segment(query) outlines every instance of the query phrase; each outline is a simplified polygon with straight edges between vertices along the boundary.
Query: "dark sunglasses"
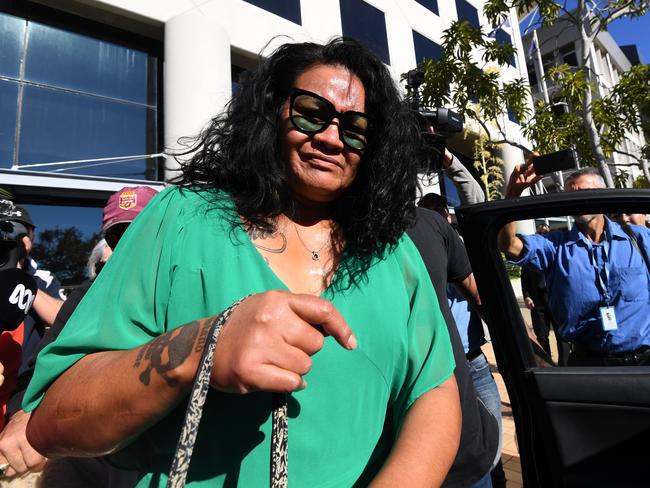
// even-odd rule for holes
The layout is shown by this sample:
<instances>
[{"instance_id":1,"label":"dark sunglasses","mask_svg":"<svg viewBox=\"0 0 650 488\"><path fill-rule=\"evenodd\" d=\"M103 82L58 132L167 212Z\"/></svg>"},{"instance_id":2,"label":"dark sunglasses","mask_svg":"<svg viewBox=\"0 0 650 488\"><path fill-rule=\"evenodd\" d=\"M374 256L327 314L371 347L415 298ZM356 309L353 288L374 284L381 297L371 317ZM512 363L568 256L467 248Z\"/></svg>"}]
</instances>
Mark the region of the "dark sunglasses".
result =
<instances>
[{"instance_id":1,"label":"dark sunglasses","mask_svg":"<svg viewBox=\"0 0 650 488\"><path fill-rule=\"evenodd\" d=\"M370 123L365 113L353 111L337 112L330 101L314 93L305 90L294 88L290 96L290 119L294 127L300 132L311 135L325 131L335 117L339 119L338 129L340 138L347 147L356 151L364 151L368 144L367 136Z\"/></svg>"},{"instance_id":2,"label":"dark sunglasses","mask_svg":"<svg viewBox=\"0 0 650 488\"><path fill-rule=\"evenodd\" d=\"M130 223L120 223L112 226L106 231L104 237L109 247L114 250L119 241L128 227Z\"/></svg>"}]
</instances>

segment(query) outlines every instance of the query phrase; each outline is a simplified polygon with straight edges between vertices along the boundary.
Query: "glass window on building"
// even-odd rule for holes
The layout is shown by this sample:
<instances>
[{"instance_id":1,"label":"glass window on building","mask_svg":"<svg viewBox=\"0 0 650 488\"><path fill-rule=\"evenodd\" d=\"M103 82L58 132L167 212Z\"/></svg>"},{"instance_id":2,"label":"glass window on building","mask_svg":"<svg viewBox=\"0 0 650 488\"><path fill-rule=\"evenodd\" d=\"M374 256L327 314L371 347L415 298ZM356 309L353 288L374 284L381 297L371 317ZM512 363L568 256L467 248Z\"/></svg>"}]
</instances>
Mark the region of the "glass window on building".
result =
<instances>
[{"instance_id":1,"label":"glass window on building","mask_svg":"<svg viewBox=\"0 0 650 488\"><path fill-rule=\"evenodd\" d=\"M437 0L416 0L417 2L429 10L437 15L439 15L439 11L438 4Z\"/></svg>"},{"instance_id":2,"label":"glass window on building","mask_svg":"<svg viewBox=\"0 0 650 488\"><path fill-rule=\"evenodd\" d=\"M301 25L301 15L300 0L244 0L248 3L258 7L297 24Z\"/></svg>"},{"instance_id":3,"label":"glass window on building","mask_svg":"<svg viewBox=\"0 0 650 488\"><path fill-rule=\"evenodd\" d=\"M0 14L0 76L19 77L21 54L23 50L24 40L24 33L26 25L26 20L9 15Z\"/></svg>"},{"instance_id":4,"label":"glass window on building","mask_svg":"<svg viewBox=\"0 0 650 488\"><path fill-rule=\"evenodd\" d=\"M512 45L512 40L511 35L504 30L500 28L496 30L495 38L496 42L503 45L503 44ZM514 67L516 67L516 60L514 54L509 61L509 64Z\"/></svg>"},{"instance_id":5,"label":"glass window on building","mask_svg":"<svg viewBox=\"0 0 650 488\"><path fill-rule=\"evenodd\" d=\"M559 52L562 59L563 63L567 63L569 66L578 67L578 62L574 43L569 43L559 48Z\"/></svg>"},{"instance_id":6,"label":"glass window on building","mask_svg":"<svg viewBox=\"0 0 650 488\"><path fill-rule=\"evenodd\" d=\"M363 44L376 54L384 63L390 64L390 60L387 37L385 18L384 12L361 0L340 0L340 7L343 35L354 38Z\"/></svg>"},{"instance_id":7,"label":"glass window on building","mask_svg":"<svg viewBox=\"0 0 650 488\"><path fill-rule=\"evenodd\" d=\"M542 56L542 62L544 73L545 73L552 67L556 65L556 61L555 54L553 51Z\"/></svg>"},{"instance_id":8,"label":"glass window on building","mask_svg":"<svg viewBox=\"0 0 650 488\"><path fill-rule=\"evenodd\" d=\"M14 157L16 119L18 91L18 86L14 83L4 80L0 77L0 167L10 167Z\"/></svg>"},{"instance_id":9,"label":"glass window on building","mask_svg":"<svg viewBox=\"0 0 650 488\"><path fill-rule=\"evenodd\" d=\"M537 75L535 69L535 68L532 63L533 62L527 62L527 69L528 77L531 87L533 87L538 84Z\"/></svg>"},{"instance_id":10,"label":"glass window on building","mask_svg":"<svg viewBox=\"0 0 650 488\"><path fill-rule=\"evenodd\" d=\"M159 153L158 92L159 67L157 56L149 52L30 20L0 13L0 169L16 166L32 171L151 180L159 179L160 159L147 157ZM83 161L78 163L52 166L28 166L69 161Z\"/></svg>"},{"instance_id":11,"label":"glass window on building","mask_svg":"<svg viewBox=\"0 0 650 488\"><path fill-rule=\"evenodd\" d=\"M520 122L516 115L514 111L509 108L508 107L507 113L508 119L512 122L519 125L521 123Z\"/></svg>"},{"instance_id":12,"label":"glass window on building","mask_svg":"<svg viewBox=\"0 0 650 488\"><path fill-rule=\"evenodd\" d=\"M458 19L459 22L466 21L474 27L480 27L480 22L477 9L466 0L456 0L456 7Z\"/></svg>"},{"instance_id":13,"label":"glass window on building","mask_svg":"<svg viewBox=\"0 0 650 488\"><path fill-rule=\"evenodd\" d=\"M428 38L413 30L413 39L416 56L416 61L419 66L425 59L439 60L443 55L443 50L441 46Z\"/></svg>"}]
</instances>

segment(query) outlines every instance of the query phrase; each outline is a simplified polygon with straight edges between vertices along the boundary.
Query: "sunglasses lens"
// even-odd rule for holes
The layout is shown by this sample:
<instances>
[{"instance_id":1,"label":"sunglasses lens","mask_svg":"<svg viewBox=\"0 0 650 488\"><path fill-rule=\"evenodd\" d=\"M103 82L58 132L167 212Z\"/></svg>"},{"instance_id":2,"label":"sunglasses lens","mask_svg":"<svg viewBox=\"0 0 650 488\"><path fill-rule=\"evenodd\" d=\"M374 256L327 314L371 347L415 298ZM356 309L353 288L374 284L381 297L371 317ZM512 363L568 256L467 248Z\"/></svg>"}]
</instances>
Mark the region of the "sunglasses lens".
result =
<instances>
[{"instance_id":1,"label":"sunglasses lens","mask_svg":"<svg viewBox=\"0 0 650 488\"><path fill-rule=\"evenodd\" d=\"M341 122L343 141L350 147L357 150L364 150L367 145L368 120L364 115L353 113L348 113L344 114L344 118Z\"/></svg>"},{"instance_id":2,"label":"sunglasses lens","mask_svg":"<svg viewBox=\"0 0 650 488\"><path fill-rule=\"evenodd\" d=\"M293 96L290 114L290 118L294 126L303 133L314 134L324 130L332 121L335 115L339 116L328 102L314 96L304 93L298 93ZM368 120L362 113L347 112L341 115L340 126L340 133L345 144L352 149L363 151L367 145Z\"/></svg>"},{"instance_id":3,"label":"sunglasses lens","mask_svg":"<svg viewBox=\"0 0 650 488\"><path fill-rule=\"evenodd\" d=\"M299 130L308 133L314 133L323 129L331 120L331 110L323 101L305 94L300 94L295 97L291 110L291 117L293 122Z\"/></svg>"}]
</instances>

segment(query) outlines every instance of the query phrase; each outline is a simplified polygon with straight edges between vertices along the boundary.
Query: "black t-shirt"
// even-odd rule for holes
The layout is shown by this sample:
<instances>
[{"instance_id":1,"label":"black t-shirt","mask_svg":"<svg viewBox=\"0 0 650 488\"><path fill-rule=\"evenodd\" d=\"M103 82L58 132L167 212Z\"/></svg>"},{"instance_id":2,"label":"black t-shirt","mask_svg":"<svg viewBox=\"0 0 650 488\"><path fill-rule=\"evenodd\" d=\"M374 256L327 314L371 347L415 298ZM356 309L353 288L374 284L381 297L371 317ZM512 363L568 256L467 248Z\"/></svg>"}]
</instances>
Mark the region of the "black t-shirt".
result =
<instances>
[{"instance_id":1,"label":"black t-shirt","mask_svg":"<svg viewBox=\"0 0 650 488\"><path fill-rule=\"evenodd\" d=\"M443 485L447 487L468 487L473 485L488 472L496 455L498 444L498 425L496 420L479 400L471 379L466 358L457 328L448 305L446 290L447 282L458 282L467 277L472 271L463 243L455 231L441 215L429 210L418 207L416 223L407 233L418 249L428 271L439 301L441 310L446 322L453 348L456 367L454 374L458 384L462 413L462 426L460 446L452 467Z\"/></svg>"},{"instance_id":2,"label":"black t-shirt","mask_svg":"<svg viewBox=\"0 0 650 488\"><path fill-rule=\"evenodd\" d=\"M46 331L43 337L34 349L26 364L26 368L19 375L14 393L7 404L7 413L9 416L16 412L22 408L22 400L26 389L34 373L35 365L37 356L43 348L55 340L62 330L70 316L92 284L92 280L86 280L70 293L68 297L61 307L52 326Z\"/></svg>"}]
</instances>

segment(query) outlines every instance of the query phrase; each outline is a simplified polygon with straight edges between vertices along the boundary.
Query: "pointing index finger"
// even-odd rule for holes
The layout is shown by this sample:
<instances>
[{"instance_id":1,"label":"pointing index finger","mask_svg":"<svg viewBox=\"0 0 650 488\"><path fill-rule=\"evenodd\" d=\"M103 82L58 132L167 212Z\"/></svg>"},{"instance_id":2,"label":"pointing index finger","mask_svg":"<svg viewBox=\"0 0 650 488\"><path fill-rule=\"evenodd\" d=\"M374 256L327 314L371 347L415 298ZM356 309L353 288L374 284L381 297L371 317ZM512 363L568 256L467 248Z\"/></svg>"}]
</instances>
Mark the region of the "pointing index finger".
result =
<instances>
[{"instance_id":1,"label":"pointing index finger","mask_svg":"<svg viewBox=\"0 0 650 488\"><path fill-rule=\"evenodd\" d=\"M332 303L322 298L304 294L294 294L290 298L288 303L293 312L305 321L312 325L325 336L330 335L342 346L350 351L357 347L357 340L344 318Z\"/></svg>"}]
</instances>

